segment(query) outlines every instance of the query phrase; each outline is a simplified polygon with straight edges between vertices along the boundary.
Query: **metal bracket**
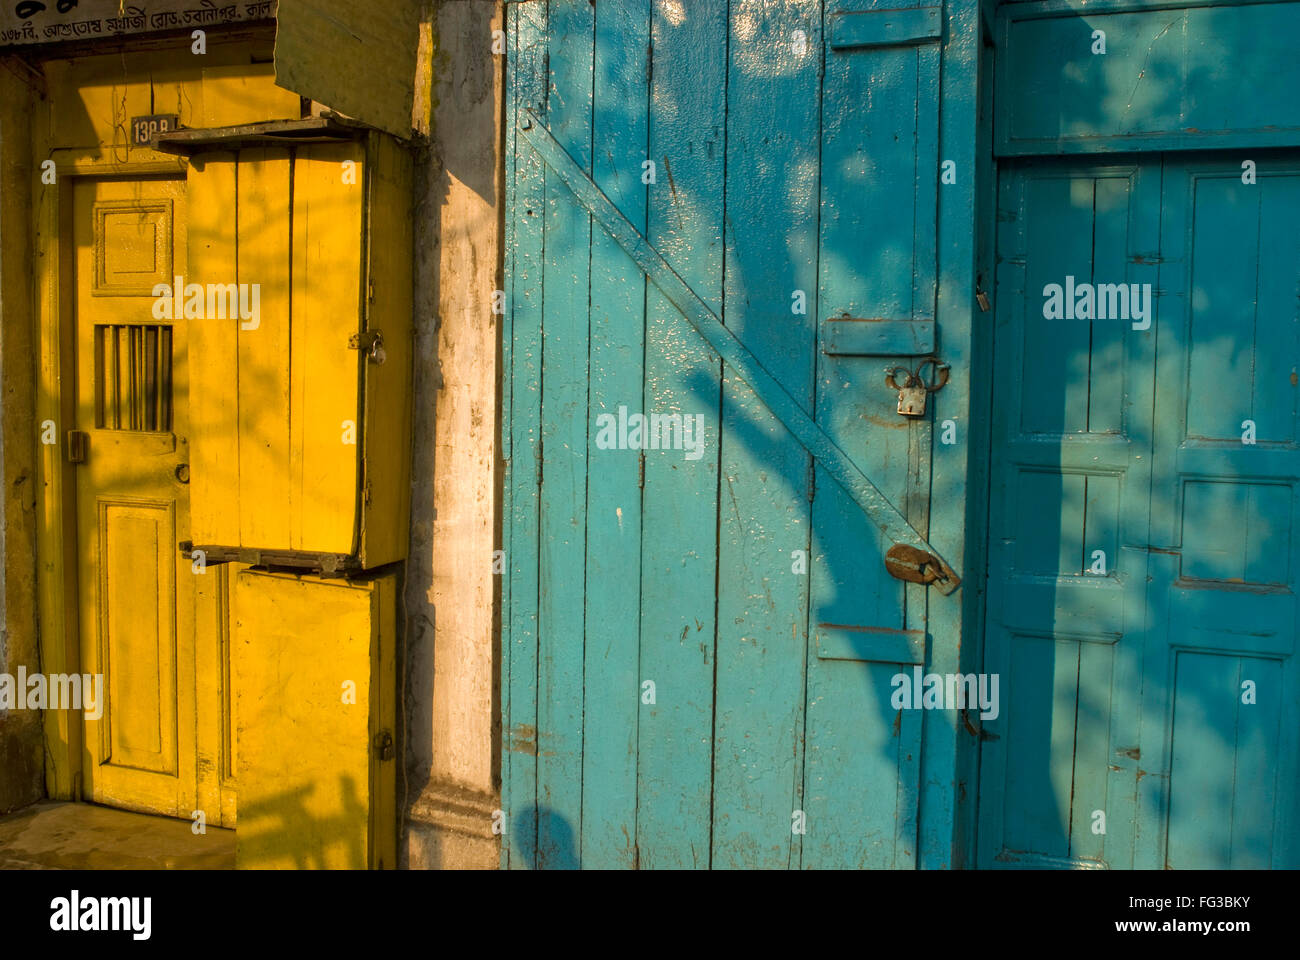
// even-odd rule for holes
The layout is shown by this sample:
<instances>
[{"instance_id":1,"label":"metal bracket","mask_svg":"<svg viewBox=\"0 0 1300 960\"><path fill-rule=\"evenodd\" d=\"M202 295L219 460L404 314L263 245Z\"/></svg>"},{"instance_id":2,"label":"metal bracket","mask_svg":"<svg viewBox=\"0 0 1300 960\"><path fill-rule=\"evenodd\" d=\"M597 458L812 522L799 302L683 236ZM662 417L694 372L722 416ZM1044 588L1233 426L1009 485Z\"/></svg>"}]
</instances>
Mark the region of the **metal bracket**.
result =
<instances>
[{"instance_id":1,"label":"metal bracket","mask_svg":"<svg viewBox=\"0 0 1300 960\"><path fill-rule=\"evenodd\" d=\"M818 461L890 540L897 544L910 545L934 558L936 575L931 582L943 594L952 594L960 583L960 578L925 539L788 392L660 254L553 137L536 114L529 110L520 115L518 125L521 135L567 185L577 200L630 256L729 367L752 388L771 412Z\"/></svg>"},{"instance_id":2,"label":"metal bracket","mask_svg":"<svg viewBox=\"0 0 1300 960\"><path fill-rule=\"evenodd\" d=\"M74 430L68 430L65 435L65 452L68 463L79 464L85 462L88 446L89 435L86 431Z\"/></svg>"},{"instance_id":3,"label":"metal bracket","mask_svg":"<svg viewBox=\"0 0 1300 960\"><path fill-rule=\"evenodd\" d=\"M366 354L368 359L378 365L382 365L386 358L386 353L384 348L382 331L374 330L350 335L347 348L362 351Z\"/></svg>"}]
</instances>

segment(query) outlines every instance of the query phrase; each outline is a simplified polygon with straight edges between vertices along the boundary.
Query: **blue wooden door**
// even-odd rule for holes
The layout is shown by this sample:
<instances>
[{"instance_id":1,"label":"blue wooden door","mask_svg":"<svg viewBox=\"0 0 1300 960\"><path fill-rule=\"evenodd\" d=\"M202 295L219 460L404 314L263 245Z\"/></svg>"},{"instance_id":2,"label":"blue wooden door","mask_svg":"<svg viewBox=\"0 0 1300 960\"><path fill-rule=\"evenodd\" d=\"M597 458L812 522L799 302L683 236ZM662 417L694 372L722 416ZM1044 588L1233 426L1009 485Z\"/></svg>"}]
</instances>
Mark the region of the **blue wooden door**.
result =
<instances>
[{"instance_id":1,"label":"blue wooden door","mask_svg":"<svg viewBox=\"0 0 1300 960\"><path fill-rule=\"evenodd\" d=\"M1300 713L1295 631L1300 560L1296 380L1300 279L1300 163L1262 153L1248 182L1241 160L1172 155L1098 161L1037 161L1005 166L1000 184L989 588L986 670L1001 674L1005 709L984 726L978 849L983 866L1297 867L1296 742Z\"/></svg>"},{"instance_id":2,"label":"blue wooden door","mask_svg":"<svg viewBox=\"0 0 1300 960\"><path fill-rule=\"evenodd\" d=\"M886 364L915 364L934 336L938 62L938 12L882 18L818 0L695 4L556 0L509 5L507 420L507 576L503 586L503 752L504 862L511 867L909 867L917 861L922 715L890 706L892 676L925 662L927 586L905 585L884 572L883 554L894 542L786 423L796 412L878 491L900 525L926 536L933 419L903 420L882 375ZM703 313L720 319L776 386L721 360L694 327ZM866 345L827 332L846 317L898 321L899 343ZM689 444L624 427L642 415L693 423ZM613 228L632 234L665 262L651 280Z\"/></svg>"}]
</instances>

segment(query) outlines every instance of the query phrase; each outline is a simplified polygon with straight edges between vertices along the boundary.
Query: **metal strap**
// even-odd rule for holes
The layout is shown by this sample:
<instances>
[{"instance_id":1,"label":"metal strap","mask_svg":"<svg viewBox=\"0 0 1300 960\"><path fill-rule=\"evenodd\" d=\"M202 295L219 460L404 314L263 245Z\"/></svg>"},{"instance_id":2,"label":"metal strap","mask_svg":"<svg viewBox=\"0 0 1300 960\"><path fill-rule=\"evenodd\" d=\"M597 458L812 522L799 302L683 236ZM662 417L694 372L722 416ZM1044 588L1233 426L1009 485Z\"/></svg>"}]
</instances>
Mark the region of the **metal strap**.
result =
<instances>
[{"instance_id":1,"label":"metal strap","mask_svg":"<svg viewBox=\"0 0 1300 960\"><path fill-rule=\"evenodd\" d=\"M678 309L719 356L755 391L756 395L891 540L914 547L931 555L940 567L932 584L944 594L952 594L961 580L936 551L763 366L747 347L735 336L559 144L530 109L519 121L520 132L546 164L559 175L580 202Z\"/></svg>"}]
</instances>

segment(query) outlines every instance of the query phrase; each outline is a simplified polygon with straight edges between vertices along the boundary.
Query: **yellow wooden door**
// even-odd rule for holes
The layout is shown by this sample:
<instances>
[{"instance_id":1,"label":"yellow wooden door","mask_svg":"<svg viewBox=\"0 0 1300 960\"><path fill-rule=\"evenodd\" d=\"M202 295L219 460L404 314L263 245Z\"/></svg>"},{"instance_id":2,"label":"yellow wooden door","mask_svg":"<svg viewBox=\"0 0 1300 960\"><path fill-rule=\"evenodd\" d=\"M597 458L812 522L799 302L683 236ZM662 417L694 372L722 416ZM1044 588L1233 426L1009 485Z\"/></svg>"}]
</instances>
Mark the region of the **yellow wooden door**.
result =
<instances>
[{"instance_id":1,"label":"yellow wooden door","mask_svg":"<svg viewBox=\"0 0 1300 960\"><path fill-rule=\"evenodd\" d=\"M154 286L186 274L185 182L176 178L78 180L73 189L72 272L76 358L76 429L86 436L84 459L76 469L78 601L82 672L103 675L103 704L84 712L83 796L95 802L188 819L201 809L208 824L233 823L233 738L230 733L225 571L219 567L197 572L176 546L189 535L186 324L202 321L155 317Z\"/></svg>"}]
</instances>

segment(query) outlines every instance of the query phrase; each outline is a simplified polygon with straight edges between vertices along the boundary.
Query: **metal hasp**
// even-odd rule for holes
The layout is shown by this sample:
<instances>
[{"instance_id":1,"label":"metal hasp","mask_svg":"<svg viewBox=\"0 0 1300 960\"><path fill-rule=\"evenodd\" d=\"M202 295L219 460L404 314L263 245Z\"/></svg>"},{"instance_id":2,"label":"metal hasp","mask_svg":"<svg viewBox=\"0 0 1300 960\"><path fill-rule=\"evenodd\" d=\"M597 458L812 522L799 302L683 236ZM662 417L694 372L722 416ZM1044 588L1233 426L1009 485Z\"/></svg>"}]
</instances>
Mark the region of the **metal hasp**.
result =
<instances>
[{"instance_id":1,"label":"metal hasp","mask_svg":"<svg viewBox=\"0 0 1300 960\"><path fill-rule=\"evenodd\" d=\"M937 552L763 366L753 354L716 315L559 144L531 110L520 121L518 129L544 162L562 178L577 199L677 308L716 353L747 383L774 415L842 487L896 546L909 546L933 559L934 577L929 581L943 594L953 594L961 580Z\"/></svg>"}]
</instances>

